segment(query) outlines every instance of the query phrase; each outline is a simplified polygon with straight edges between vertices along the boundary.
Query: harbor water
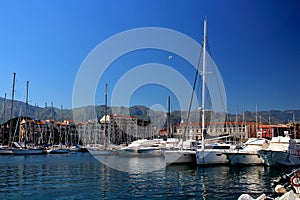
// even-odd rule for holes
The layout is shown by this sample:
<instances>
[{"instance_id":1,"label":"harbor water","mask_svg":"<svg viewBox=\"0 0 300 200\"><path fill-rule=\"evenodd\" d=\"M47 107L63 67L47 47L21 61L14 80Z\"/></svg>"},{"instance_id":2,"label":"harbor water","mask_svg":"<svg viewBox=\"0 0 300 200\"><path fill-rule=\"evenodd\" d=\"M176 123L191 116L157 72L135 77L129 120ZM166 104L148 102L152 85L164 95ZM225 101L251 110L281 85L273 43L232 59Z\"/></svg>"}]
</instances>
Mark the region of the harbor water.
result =
<instances>
[{"instance_id":1,"label":"harbor water","mask_svg":"<svg viewBox=\"0 0 300 200\"><path fill-rule=\"evenodd\" d=\"M284 173L289 173L293 168L270 168L262 166L248 166L240 167L220 166L200 167L188 166L184 165L163 167L150 172L142 173L120 171L112 168L100 162L88 153L69 153L69 154L22 156L0 156L0 199L111 199L237 199L242 193L248 193L254 197L258 197L261 193L272 194L271 182ZM156 158L150 158L152 163L161 163L164 159L156 156ZM132 158L125 158L121 161L130 163Z\"/></svg>"}]
</instances>

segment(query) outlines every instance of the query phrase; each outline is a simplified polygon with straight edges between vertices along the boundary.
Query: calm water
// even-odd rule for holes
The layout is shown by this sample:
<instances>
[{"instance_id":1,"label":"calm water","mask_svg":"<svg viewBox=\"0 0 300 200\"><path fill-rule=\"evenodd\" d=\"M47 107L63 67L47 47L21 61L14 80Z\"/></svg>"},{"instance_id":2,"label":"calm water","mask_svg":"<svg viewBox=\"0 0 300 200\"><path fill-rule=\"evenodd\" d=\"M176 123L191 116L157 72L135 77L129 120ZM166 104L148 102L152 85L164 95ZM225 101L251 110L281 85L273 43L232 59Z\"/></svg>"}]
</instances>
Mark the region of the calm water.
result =
<instances>
[{"instance_id":1,"label":"calm water","mask_svg":"<svg viewBox=\"0 0 300 200\"><path fill-rule=\"evenodd\" d=\"M261 166L238 167L220 166L208 167L170 166L147 173L122 172L111 168L98 161L88 153L70 153L72 154L56 155L20 156L0 156L0 199L40 199L44 198L51 199L236 199L243 193L250 193L253 197L257 197L262 193L271 193L270 185L271 181L275 179L281 174L290 172L293 168L268 168ZM160 158L156 158L157 160L152 162L161 162Z\"/></svg>"}]
</instances>

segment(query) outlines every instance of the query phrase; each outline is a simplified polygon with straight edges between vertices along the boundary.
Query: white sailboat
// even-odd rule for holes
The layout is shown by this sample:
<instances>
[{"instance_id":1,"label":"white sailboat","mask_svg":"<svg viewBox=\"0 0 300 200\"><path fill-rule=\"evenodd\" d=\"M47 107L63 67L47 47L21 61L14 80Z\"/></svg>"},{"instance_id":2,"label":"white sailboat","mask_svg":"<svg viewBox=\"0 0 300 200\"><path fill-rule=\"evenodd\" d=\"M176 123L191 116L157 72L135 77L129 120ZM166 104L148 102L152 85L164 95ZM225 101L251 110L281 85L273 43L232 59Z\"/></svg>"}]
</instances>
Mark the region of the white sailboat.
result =
<instances>
[{"instance_id":1,"label":"white sailboat","mask_svg":"<svg viewBox=\"0 0 300 200\"><path fill-rule=\"evenodd\" d=\"M164 158L166 163L166 165L185 164L195 164L196 162L196 158L195 153L197 148L198 142L194 140L190 139L191 140L185 140L185 133L181 140L180 140L175 143L170 143L173 145L171 146L167 146L168 141L173 141L171 140L175 138L170 138L166 141L165 148L162 149ZM168 97L168 130L169 136L171 136L170 131L170 97ZM187 120L188 122L189 116L189 112L188 115ZM188 123L187 121L187 125L188 127ZM189 111L190 113L190 108Z\"/></svg>"},{"instance_id":2,"label":"white sailboat","mask_svg":"<svg viewBox=\"0 0 300 200\"><path fill-rule=\"evenodd\" d=\"M231 148L232 149L231 145L227 144L220 143L210 144L205 144L205 137L206 133L205 126L205 110L206 106L205 101L206 73L206 41L207 37L206 36L206 20L204 20L204 26L203 47L203 57L202 65L203 63L202 80L202 104L201 108L202 114L202 130L201 149L197 149L196 153L196 157L197 165L201 165L222 164L228 164L229 162L226 155L222 153L228 152Z\"/></svg>"},{"instance_id":3,"label":"white sailboat","mask_svg":"<svg viewBox=\"0 0 300 200\"><path fill-rule=\"evenodd\" d=\"M108 156L115 155L116 153L115 148L117 148L113 145L109 145L110 141L108 130L108 122L110 121L110 117L107 113L107 91L108 87L106 83L105 92L105 100L104 115L102 119L99 121L101 122L103 118L104 126L104 131L103 140L103 144L88 144L87 147L88 150L90 154L91 154L97 158L97 156Z\"/></svg>"}]
</instances>

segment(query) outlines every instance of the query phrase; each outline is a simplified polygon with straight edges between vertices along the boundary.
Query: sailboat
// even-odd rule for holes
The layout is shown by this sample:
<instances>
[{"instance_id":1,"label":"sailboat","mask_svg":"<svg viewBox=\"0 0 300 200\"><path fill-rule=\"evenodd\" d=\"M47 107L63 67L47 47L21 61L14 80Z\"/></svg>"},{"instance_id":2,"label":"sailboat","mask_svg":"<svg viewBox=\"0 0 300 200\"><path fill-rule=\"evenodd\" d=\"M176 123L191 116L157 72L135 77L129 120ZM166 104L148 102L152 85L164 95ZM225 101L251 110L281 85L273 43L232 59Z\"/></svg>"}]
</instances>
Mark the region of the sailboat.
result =
<instances>
[{"instance_id":1,"label":"sailboat","mask_svg":"<svg viewBox=\"0 0 300 200\"><path fill-rule=\"evenodd\" d=\"M28 93L29 81L27 81L26 88L26 109L25 116L26 114L25 120L24 120L26 124L25 125L25 137L24 146L21 145L20 148L16 148L12 150L14 155L35 155L44 154L47 152L42 148L40 148L34 145L30 145L26 144L28 139L28 131L27 122L28 116L27 118L28 104Z\"/></svg>"},{"instance_id":2,"label":"sailboat","mask_svg":"<svg viewBox=\"0 0 300 200\"><path fill-rule=\"evenodd\" d=\"M104 131L103 140L103 144L89 144L88 147L88 151L94 156L99 156L112 155L116 154L115 150L112 146L108 144L110 141L108 133L108 123L110 120L110 118L108 114L107 113L107 89L108 87L106 83L105 92L105 100L104 115L102 119L98 122L104 122Z\"/></svg>"},{"instance_id":3,"label":"sailboat","mask_svg":"<svg viewBox=\"0 0 300 200\"><path fill-rule=\"evenodd\" d=\"M10 149L8 145L3 145L3 142L0 146L0 155L8 155L13 153L11 149ZM2 142L4 138L4 136L5 124L4 122L1 126L2 138ZM6 115L4 114L6 110L6 94L5 94L3 106L3 114ZM5 120L5 115L4 118Z\"/></svg>"},{"instance_id":4,"label":"sailboat","mask_svg":"<svg viewBox=\"0 0 300 200\"><path fill-rule=\"evenodd\" d=\"M198 145L198 141L190 139L189 140L185 140L185 133L182 139L179 141L178 146L176 146L170 149L163 149L163 154L166 164L166 165L185 164L195 164L196 162L196 150ZM168 132L170 133L170 106L170 98L168 98ZM189 113L187 118L188 120L189 118ZM188 126L188 122L187 125L185 126ZM185 132L187 129L186 127ZM190 108L189 111L190 113Z\"/></svg>"},{"instance_id":5,"label":"sailboat","mask_svg":"<svg viewBox=\"0 0 300 200\"><path fill-rule=\"evenodd\" d=\"M205 122L205 115L206 111L205 110L206 106L205 101L205 96L206 78L206 44L207 40L206 31L206 25L207 23L205 19L204 22L204 31L202 51L203 53L202 62L203 66L202 77L202 104L201 108L202 114L202 123L201 148L197 149L196 152L196 157L197 165L201 165L222 164L228 164L229 162L226 155L222 153L229 151L232 148L230 144L222 143L220 143L206 144L205 135L206 135Z\"/></svg>"},{"instance_id":6,"label":"sailboat","mask_svg":"<svg viewBox=\"0 0 300 200\"><path fill-rule=\"evenodd\" d=\"M47 151L48 153L53 154L66 154L70 152L70 149L65 146L67 145L62 145L62 124L60 125L59 138L60 138L59 141L59 145L52 145L50 149L50 150ZM53 101L52 103L52 116L54 120L53 109ZM55 122L53 119L53 123ZM52 124L52 128L53 130L53 126Z\"/></svg>"},{"instance_id":7,"label":"sailboat","mask_svg":"<svg viewBox=\"0 0 300 200\"><path fill-rule=\"evenodd\" d=\"M13 119L12 121L13 111L14 95L15 82L16 74L17 73L13 73L13 81L12 94L11 109L10 118L9 133L8 146L4 145L1 145L0 151L0 155L9 155L13 154L12 147L12 131Z\"/></svg>"}]
</instances>

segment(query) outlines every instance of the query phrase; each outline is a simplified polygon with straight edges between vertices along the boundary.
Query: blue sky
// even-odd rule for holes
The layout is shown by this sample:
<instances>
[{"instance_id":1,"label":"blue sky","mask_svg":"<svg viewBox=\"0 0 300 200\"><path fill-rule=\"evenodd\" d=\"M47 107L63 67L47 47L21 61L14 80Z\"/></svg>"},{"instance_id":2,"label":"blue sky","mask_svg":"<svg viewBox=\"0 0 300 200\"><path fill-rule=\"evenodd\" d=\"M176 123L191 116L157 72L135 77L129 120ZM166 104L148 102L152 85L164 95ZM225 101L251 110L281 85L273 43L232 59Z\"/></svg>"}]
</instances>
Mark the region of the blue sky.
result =
<instances>
[{"instance_id":1,"label":"blue sky","mask_svg":"<svg viewBox=\"0 0 300 200\"><path fill-rule=\"evenodd\" d=\"M73 85L81 65L90 52L100 43L116 34L131 29L145 27L159 27L171 29L182 33L201 43L203 32L203 21L206 16L208 23L208 38L211 54L222 76L226 90L228 110L232 112L245 110L255 110L255 104L261 110L277 110L300 109L300 96L298 79L300 74L300 2L296 0L287 1L271 0L264 1L254 0L203 1L199 0L192 1L162 0L147 1L133 0L65 1L32 0L25 1L1 0L0 5L0 95L11 97L11 92L13 72L17 72L16 99L25 100L26 80L30 81L29 99L31 104L37 104L42 107L53 102L57 108L62 105L66 108L72 108L72 99ZM180 71L192 84L194 71L191 67L179 68L186 62L181 59L174 59L171 64L166 57L171 54L167 52L146 50L123 56L112 64L103 78L99 83L96 93L96 104L104 104L104 84L109 83L109 97L115 84L122 74L138 64L153 62L166 64ZM137 104L149 106L156 104L166 105L169 93L168 88L161 88L157 85L145 85L137 90L129 101L131 105ZM173 102L174 110L178 105L176 98ZM187 96L191 95L188 90Z\"/></svg>"}]
</instances>

